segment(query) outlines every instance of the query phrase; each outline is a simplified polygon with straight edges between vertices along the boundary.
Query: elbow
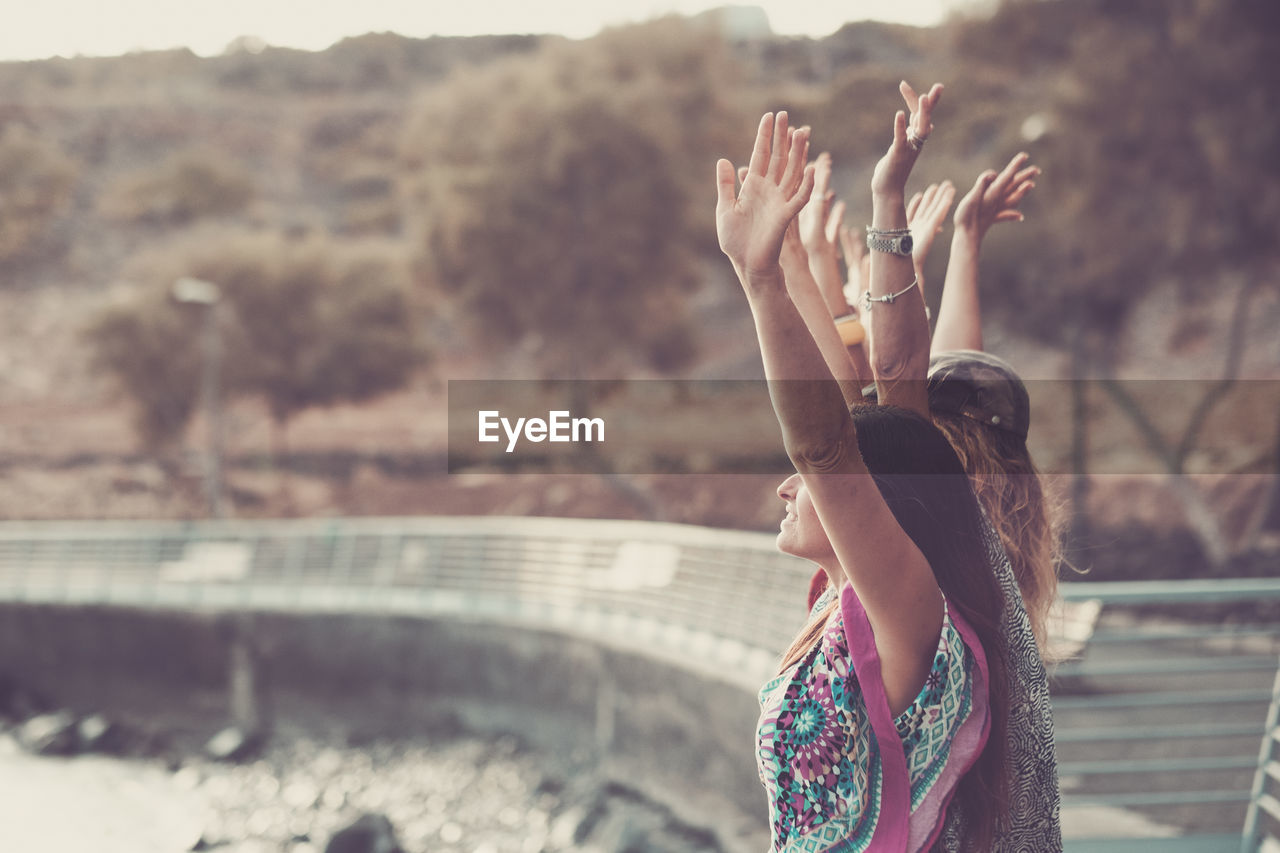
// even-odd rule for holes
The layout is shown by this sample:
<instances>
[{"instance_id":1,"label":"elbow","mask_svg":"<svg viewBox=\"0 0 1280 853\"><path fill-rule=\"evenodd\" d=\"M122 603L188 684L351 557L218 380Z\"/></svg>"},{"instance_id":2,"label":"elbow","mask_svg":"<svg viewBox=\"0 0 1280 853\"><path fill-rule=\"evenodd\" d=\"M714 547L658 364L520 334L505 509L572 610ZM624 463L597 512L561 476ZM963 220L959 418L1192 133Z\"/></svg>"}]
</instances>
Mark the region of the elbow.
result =
<instances>
[{"instance_id":1,"label":"elbow","mask_svg":"<svg viewBox=\"0 0 1280 853\"><path fill-rule=\"evenodd\" d=\"M926 380L928 365L928 348L873 347L871 366L877 381L896 382L907 380Z\"/></svg>"},{"instance_id":2,"label":"elbow","mask_svg":"<svg viewBox=\"0 0 1280 853\"><path fill-rule=\"evenodd\" d=\"M858 448L856 432L852 420L847 419L837 432L827 436L785 441L786 452L797 472L801 475L848 472L850 464L860 462L861 458Z\"/></svg>"}]
</instances>

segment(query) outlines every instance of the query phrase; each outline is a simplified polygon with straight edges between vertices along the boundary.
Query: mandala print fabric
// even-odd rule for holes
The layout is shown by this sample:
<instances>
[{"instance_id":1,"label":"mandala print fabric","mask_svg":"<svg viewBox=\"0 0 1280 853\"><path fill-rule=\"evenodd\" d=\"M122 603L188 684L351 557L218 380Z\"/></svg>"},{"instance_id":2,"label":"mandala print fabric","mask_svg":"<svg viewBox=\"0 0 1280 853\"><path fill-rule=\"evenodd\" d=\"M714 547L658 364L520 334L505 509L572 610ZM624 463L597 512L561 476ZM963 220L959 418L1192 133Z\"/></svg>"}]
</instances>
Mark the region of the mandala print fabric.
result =
<instances>
[{"instance_id":1,"label":"mandala print fabric","mask_svg":"<svg viewBox=\"0 0 1280 853\"><path fill-rule=\"evenodd\" d=\"M818 644L797 664L765 685L760 694L762 712L758 728L757 755L759 770L769 798L773 850L804 853L882 849L885 824L898 823L903 829L897 849L919 850L933 837L956 781L981 749L986 727L985 679L958 626L947 612L934 661L919 696L887 729L889 756L881 755L883 737L878 737L858 673L873 672L875 685L869 697L886 709L876 658L869 671L847 635L843 608L836 607ZM905 759L904 796L894 798L895 768ZM890 796L886 796L886 767L888 771Z\"/></svg>"}]
</instances>

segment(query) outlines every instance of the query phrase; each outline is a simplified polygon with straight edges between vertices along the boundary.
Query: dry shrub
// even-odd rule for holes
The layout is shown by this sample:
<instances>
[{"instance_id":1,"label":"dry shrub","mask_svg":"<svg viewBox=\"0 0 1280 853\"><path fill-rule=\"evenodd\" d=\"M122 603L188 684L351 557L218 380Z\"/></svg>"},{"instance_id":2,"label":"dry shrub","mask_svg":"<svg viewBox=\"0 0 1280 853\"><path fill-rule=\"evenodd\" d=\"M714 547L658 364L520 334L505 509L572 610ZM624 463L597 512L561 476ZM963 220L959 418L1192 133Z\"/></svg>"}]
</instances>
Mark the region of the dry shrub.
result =
<instances>
[{"instance_id":1,"label":"dry shrub","mask_svg":"<svg viewBox=\"0 0 1280 853\"><path fill-rule=\"evenodd\" d=\"M454 297L479 334L526 343L544 376L619 375L643 366L667 372L689 362L693 337L687 298L700 272L695 257L716 252L712 216L715 159L748 136L752 125L735 106L733 64L721 39L712 31L669 18L643 26L608 31L586 42L548 41L537 54L456 73L448 83L427 92L415 106L404 136L402 156L421 273Z\"/></svg>"},{"instance_id":2,"label":"dry shrub","mask_svg":"<svg viewBox=\"0 0 1280 853\"><path fill-rule=\"evenodd\" d=\"M232 159L214 151L197 148L179 152L155 169L145 169L120 177L107 189L98 206L107 218L130 222L170 225L182 225L204 217L232 215L243 211L254 196L253 182L246 170Z\"/></svg>"},{"instance_id":3,"label":"dry shrub","mask_svg":"<svg viewBox=\"0 0 1280 853\"><path fill-rule=\"evenodd\" d=\"M291 240L275 233L248 233L225 229L201 229L136 261L132 277L140 283L134 301L111 308L96 320L89 332L100 364L114 375L138 407L139 436L148 444L168 444L180 438L195 403L201 357L198 345L204 308L176 303L171 295L174 280L187 275L215 283L221 292L218 314L223 356L222 380L226 395L262 397L280 428L297 412L311 407L361 401L404 385L425 356L415 336L406 283L406 267L397 253L383 244L337 245L317 239Z\"/></svg>"},{"instance_id":4,"label":"dry shrub","mask_svg":"<svg viewBox=\"0 0 1280 853\"><path fill-rule=\"evenodd\" d=\"M70 199L77 172L74 164L52 143L21 127L9 126L0 137L0 264L19 261L34 256L47 242L51 227Z\"/></svg>"}]
</instances>

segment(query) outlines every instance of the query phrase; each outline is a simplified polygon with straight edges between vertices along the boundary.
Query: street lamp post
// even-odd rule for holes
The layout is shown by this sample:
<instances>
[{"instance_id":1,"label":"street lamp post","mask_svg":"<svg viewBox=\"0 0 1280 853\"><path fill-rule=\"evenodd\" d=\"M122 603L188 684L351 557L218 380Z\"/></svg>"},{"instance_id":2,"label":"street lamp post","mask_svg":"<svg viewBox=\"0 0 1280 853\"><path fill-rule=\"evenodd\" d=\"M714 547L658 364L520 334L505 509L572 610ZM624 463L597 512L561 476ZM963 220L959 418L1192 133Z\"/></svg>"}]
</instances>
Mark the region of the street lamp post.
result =
<instances>
[{"instance_id":1,"label":"street lamp post","mask_svg":"<svg viewBox=\"0 0 1280 853\"><path fill-rule=\"evenodd\" d=\"M217 284L190 277L176 279L172 288L173 297L179 302L204 306L206 310L202 346L202 368L201 391L202 406L206 420L207 443L204 463L206 492L210 514L215 518L223 517L221 474L222 441L220 397L221 347L218 317L221 294Z\"/></svg>"}]
</instances>

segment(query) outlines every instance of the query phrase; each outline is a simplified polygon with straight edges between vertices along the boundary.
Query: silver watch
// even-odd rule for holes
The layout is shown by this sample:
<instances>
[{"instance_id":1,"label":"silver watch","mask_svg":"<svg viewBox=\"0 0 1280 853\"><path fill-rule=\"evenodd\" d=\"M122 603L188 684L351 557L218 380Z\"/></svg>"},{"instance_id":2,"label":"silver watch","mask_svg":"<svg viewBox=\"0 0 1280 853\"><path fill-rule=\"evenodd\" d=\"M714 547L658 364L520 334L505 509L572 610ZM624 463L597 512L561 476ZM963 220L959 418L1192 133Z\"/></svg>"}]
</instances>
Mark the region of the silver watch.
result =
<instances>
[{"instance_id":1,"label":"silver watch","mask_svg":"<svg viewBox=\"0 0 1280 853\"><path fill-rule=\"evenodd\" d=\"M903 257L910 257L912 253L913 243L910 233L888 232L880 232L868 230L866 244L870 250L897 255Z\"/></svg>"}]
</instances>

